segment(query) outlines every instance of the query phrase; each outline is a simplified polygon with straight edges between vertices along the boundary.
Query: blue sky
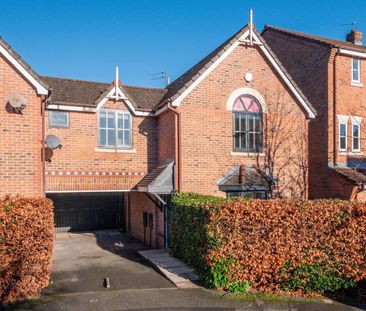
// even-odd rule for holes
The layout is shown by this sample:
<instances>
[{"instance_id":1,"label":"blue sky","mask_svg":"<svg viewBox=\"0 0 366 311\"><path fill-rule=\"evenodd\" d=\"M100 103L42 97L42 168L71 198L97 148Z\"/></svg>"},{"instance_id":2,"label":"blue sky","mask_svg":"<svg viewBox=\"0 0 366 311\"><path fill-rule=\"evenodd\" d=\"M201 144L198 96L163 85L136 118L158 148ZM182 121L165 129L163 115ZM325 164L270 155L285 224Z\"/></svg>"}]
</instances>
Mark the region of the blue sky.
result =
<instances>
[{"instance_id":1,"label":"blue sky","mask_svg":"<svg viewBox=\"0 0 366 311\"><path fill-rule=\"evenodd\" d=\"M0 35L41 75L55 76L106 82L114 81L114 65L119 64L121 81L125 84L154 87L164 86L161 80L152 80L152 74L167 69L172 79L176 78L248 22L248 12L251 7L254 11L254 22L257 29L261 31L266 24L343 40L352 26L343 25L358 21L357 29L366 33L366 0L309 0L305 1L283 0L121 0L60 0L56 1L36 0L0 0Z\"/></svg>"}]
</instances>

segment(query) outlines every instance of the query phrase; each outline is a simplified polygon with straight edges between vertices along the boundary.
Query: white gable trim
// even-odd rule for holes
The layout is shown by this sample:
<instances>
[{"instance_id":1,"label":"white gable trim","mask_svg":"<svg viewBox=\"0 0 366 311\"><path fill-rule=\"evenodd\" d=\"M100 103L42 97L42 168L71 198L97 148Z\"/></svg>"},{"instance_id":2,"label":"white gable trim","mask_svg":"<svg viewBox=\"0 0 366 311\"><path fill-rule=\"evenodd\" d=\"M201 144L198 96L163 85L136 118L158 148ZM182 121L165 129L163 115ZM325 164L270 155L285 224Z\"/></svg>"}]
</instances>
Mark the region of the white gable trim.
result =
<instances>
[{"instance_id":1,"label":"white gable trim","mask_svg":"<svg viewBox=\"0 0 366 311\"><path fill-rule=\"evenodd\" d=\"M222 62L225 58L229 56L234 49L238 46L239 46L241 40L245 41L245 39L249 34L249 30L247 30L243 36L238 40L227 50L210 66L207 69L201 76L199 76L197 80L193 83L181 94L173 101L171 105L174 107L178 107L181 103L184 98L190 93L191 93L193 89L197 87L202 81L204 79Z\"/></svg>"},{"instance_id":2,"label":"white gable trim","mask_svg":"<svg viewBox=\"0 0 366 311\"><path fill-rule=\"evenodd\" d=\"M20 63L2 46L0 44L0 52L17 70L35 87L38 95L48 95L48 90L37 81Z\"/></svg>"},{"instance_id":3,"label":"white gable trim","mask_svg":"<svg viewBox=\"0 0 366 311\"><path fill-rule=\"evenodd\" d=\"M305 110L307 113L309 118L315 118L315 115L310 108L304 99L296 89L295 87L288 78L275 60L271 55L264 45L259 46L259 47L269 60L276 70L281 77L292 92L302 105ZM254 32L254 37L259 40L259 39L255 33Z\"/></svg>"},{"instance_id":4,"label":"white gable trim","mask_svg":"<svg viewBox=\"0 0 366 311\"><path fill-rule=\"evenodd\" d=\"M182 100L206 78L224 59L230 55L232 51L242 43L247 43L249 34L249 30L244 33L244 35L240 38L222 55L191 85L171 103L173 107L177 107L181 104ZM258 46L270 62L294 95L301 104L306 111L309 118L315 118L315 115L310 108L304 99L296 89L292 83L287 77L275 60L266 48L262 43L254 31L253 33L253 44Z\"/></svg>"}]
</instances>

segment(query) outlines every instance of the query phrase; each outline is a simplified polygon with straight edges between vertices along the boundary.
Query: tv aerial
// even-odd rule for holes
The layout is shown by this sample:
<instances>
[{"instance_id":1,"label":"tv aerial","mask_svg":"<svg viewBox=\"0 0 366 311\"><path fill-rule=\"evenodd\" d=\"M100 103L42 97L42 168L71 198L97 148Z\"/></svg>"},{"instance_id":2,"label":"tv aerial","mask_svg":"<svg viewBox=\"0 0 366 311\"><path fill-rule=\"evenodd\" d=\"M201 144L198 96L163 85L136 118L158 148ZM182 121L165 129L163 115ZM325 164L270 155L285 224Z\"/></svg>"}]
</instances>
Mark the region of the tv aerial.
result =
<instances>
[{"instance_id":1,"label":"tv aerial","mask_svg":"<svg viewBox=\"0 0 366 311\"><path fill-rule=\"evenodd\" d=\"M7 100L8 98L8 103L14 112L18 113L22 113L21 112L27 105L25 98L18 93L14 92L10 94L9 93Z\"/></svg>"},{"instance_id":2,"label":"tv aerial","mask_svg":"<svg viewBox=\"0 0 366 311\"><path fill-rule=\"evenodd\" d=\"M59 138L55 135L47 135L45 142L48 148L50 148L52 150L59 148L61 149L62 146Z\"/></svg>"}]
</instances>

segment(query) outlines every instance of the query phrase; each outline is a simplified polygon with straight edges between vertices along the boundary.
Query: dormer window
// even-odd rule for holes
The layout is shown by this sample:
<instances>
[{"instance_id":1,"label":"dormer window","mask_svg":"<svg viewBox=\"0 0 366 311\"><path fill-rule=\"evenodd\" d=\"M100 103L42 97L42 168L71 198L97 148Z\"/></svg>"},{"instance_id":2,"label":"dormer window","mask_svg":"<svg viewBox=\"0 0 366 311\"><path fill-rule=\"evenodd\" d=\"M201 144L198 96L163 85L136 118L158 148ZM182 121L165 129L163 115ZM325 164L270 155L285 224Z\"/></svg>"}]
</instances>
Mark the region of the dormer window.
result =
<instances>
[{"instance_id":1,"label":"dormer window","mask_svg":"<svg viewBox=\"0 0 366 311\"><path fill-rule=\"evenodd\" d=\"M352 61L352 82L355 83L361 83L360 72L361 71L360 64L360 59L358 58L353 58Z\"/></svg>"},{"instance_id":2,"label":"dormer window","mask_svg":"<svg viewBox=\"0 0 366 311\"><path fill-rule=\"evenodd\" d=\"M123 148L128 149L132 147L132 129L131 114L127 111L112 110L104 109L99 112L99 146L103 148Z\"/></svg>"}]
</instances>

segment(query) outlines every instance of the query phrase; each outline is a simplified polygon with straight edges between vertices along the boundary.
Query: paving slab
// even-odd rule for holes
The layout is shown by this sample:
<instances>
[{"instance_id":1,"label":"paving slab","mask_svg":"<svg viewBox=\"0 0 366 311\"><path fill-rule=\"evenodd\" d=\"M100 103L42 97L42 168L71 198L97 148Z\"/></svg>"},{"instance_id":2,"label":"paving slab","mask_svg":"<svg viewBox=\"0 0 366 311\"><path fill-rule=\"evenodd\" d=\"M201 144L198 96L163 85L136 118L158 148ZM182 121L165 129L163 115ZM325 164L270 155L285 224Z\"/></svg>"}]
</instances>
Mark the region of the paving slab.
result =
<instances>
[{"instance_id":1,"label":"paving slab","mask_svg":"<svg viewBox=\"0 0 366 311\"><path fill-rule=\"evenodd\" d=\"M138 252L141 256L147 260L159 271L178 288L197 288L196 282L199 281L199 277L194 273L193 269L189 267L184 263L178 259L170 255L168 251L159 249L161 250L143 250Z\"/></svg>"}]
</instances>

